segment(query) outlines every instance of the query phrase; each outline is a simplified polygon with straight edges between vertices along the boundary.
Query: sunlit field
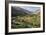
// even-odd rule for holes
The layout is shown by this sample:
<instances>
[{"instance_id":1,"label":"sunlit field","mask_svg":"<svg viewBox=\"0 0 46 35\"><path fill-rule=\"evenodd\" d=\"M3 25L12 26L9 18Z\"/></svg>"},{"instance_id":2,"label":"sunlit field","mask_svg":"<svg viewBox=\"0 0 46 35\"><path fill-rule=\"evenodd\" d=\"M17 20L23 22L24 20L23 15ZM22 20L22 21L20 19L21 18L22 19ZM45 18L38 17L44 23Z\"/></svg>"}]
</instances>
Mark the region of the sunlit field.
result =
<instances>
[{"instance_id":1,"label":"sunlit field","mask_svg":"<svg viewBox=\"0 0 46 35\"><path fill-rule=\"evenodd\" d=\"M39 13L30 15L24 14L26 15L19 15L11 17L12 25L11 25L13 29L16 28L39 28L40 26L40 11Z\"/></svg>"}]
</instances>

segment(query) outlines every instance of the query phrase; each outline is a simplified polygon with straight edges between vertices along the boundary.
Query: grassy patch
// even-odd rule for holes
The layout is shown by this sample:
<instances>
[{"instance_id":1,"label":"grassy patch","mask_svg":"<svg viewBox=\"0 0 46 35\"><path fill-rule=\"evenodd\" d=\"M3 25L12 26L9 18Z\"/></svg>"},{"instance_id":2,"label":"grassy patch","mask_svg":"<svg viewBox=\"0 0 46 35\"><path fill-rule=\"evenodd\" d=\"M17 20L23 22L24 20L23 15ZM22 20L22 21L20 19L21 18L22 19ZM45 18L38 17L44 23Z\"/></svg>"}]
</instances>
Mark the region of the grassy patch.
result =
<instances>
[{"instance_id":1,"label":"grassy patch","mask_svg":"<svg viewBox=\"0 0 46 35\"><path fill-rule=\"evenodd\" d=\"M37 15L34 14L32 15L26 15L22 16L22 14L20 17L20 15L13 17L12 18L12 28L39 28L40 26L40 14L35 14Z\"/></svg>"}]
</instances>

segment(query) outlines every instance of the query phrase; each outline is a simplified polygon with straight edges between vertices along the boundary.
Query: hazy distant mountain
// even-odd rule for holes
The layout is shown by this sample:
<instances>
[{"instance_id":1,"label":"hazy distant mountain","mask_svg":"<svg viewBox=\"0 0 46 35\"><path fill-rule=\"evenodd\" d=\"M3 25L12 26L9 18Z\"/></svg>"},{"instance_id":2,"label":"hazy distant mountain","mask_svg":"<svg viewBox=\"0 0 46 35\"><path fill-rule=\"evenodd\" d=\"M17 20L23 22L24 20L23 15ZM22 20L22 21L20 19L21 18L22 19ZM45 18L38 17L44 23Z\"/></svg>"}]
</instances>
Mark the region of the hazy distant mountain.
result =
<instances>
[{"instance_id":1,"label":"hazy distant mountain","mask_svg":"<svg viewBox=\"0 0 46 35\"><path fill-rule=\"evenodd\" d=\"M40 9L39 9L34 12L31 13L33 14L38 14L40 11Z\"/></svg>"},{"instance_id":2,"label":"hazy distant mountain","mask_svg":"<svg viewBox=\"0 0 46 35\"><path fill-rule=\"evenodd\" d=\"M20 15L24 15L29 14L30 15L35 14L41 11L39 10L35 11L37 12L32 12L19 7L13 7L11 8L12 10L12 16Z\"/></svg>"}]
</instances>

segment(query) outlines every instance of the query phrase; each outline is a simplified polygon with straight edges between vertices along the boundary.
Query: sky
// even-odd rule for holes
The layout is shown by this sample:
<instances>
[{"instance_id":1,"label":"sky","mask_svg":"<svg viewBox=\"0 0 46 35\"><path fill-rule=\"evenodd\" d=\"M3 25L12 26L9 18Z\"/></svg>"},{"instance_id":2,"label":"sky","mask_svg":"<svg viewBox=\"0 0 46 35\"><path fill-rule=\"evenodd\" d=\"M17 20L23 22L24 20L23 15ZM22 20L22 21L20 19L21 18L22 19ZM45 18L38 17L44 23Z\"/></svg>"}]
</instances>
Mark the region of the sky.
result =
<instances>
[{"instance_id":1,"label":"sky","mask_svg":"<svg viewBox=\"0 0 46 35\"><path fill-rule=\"evenodd\" d=\"M34 7L24 6L19 7L22 8L26 10L34 12L39 9L41 8L39 7Z\"/></svg>"}]
</instances>

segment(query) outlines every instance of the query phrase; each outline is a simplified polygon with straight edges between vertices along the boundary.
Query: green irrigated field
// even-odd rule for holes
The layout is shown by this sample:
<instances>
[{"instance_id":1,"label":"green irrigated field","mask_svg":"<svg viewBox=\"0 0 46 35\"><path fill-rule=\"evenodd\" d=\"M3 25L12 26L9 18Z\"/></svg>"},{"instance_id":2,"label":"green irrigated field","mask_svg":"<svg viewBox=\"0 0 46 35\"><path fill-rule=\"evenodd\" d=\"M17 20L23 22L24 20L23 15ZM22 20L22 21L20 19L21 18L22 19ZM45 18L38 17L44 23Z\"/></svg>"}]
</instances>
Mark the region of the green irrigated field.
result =
<instances>
[{"instance_id":1,"label":"green irrigated field","mask_svg":"<svg viewBox=\"0 0 46 35\"><path fill-rule=\"evenodd\" d=\"M21 15L20 17L20 15L12 17L12 25L11 23L12 27L10 28L39 28L40 26L40 14L38 13L39 14L27 15Z\"/></svg>"}]
</instances>

